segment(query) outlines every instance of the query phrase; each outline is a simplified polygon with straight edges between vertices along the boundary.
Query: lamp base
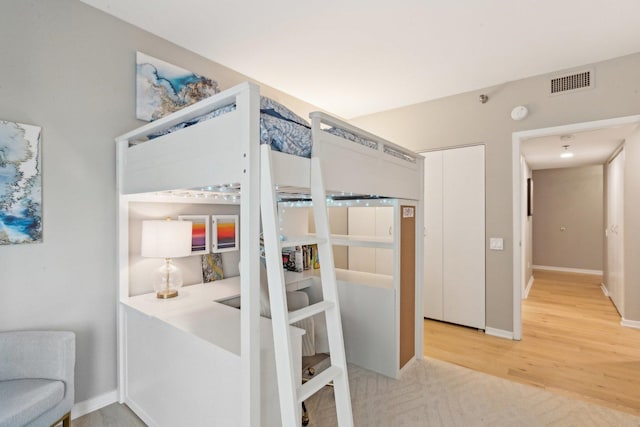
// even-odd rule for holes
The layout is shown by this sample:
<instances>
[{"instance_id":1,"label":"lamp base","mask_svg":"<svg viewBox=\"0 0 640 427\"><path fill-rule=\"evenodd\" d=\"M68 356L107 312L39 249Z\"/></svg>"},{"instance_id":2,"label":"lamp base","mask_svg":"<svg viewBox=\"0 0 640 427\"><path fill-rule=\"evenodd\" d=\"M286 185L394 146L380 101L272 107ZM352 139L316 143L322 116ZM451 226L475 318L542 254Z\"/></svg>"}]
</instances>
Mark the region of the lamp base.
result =
<instances>
[{"instance_id":1,"label":"lamp base","mask_svg":"<svg viewBox=\"0 0 640 427\"><path fill-rule=\"evenodd\" d=\"M158 299L166 299L173 298L178 296L178 291L174 289L165 289L157 292L156 295Z\"/></svg>"}]
</instances>

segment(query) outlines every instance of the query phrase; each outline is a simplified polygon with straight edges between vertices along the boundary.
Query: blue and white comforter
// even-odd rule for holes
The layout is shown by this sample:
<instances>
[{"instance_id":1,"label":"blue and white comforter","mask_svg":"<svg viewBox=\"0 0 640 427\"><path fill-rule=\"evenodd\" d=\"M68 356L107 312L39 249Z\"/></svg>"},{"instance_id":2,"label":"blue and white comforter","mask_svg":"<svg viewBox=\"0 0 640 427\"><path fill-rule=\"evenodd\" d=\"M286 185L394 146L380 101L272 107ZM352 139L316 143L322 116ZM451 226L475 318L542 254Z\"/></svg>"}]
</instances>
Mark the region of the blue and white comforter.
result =
<instances>
[{"instance_id":1,"label":"blue and white comforter","mask_svg":"<svg viewBox=\"0 0 640 427\"><path fill-rule=\"evenodd\" d=\"M312 143L311 126L307 121L279 103L267 97L261 97L260 106L260 144L270 144L274 150L307 158L311 158ZM236 105L232 104L217 109L211 112L153 134L148 135L148 139L153 139L222 115L235 110ZM371 148L377 148L377 143L362 138L340 129L330 128L325 131Z\"/></svg>"}]
</instances>

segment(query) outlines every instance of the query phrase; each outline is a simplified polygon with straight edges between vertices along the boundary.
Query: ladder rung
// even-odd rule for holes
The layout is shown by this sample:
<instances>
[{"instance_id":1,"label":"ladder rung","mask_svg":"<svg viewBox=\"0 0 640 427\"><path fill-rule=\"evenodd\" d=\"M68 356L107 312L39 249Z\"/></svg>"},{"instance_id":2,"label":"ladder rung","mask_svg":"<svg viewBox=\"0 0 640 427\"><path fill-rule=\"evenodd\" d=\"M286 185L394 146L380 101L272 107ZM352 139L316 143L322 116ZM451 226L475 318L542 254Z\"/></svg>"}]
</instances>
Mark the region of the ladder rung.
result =
<instances>
[{"instance_id":1,"label":"ladder rung","mask_svg":"<svg viewBox=\"0 0 640 427\"><path fill-rule=\"evenodd\" d=\"M326 239L314 237L300 237L298 238L296 237L288 240L280 241L281 248L293 247L305 245L321 244L326 242Z\"/></svg>"},{"instance_id":2,"label":"ladder rung","mask_svg":"<svg viewBox=\"0 0 640 427\"><path fill-rule=\"evenodd\" d=\"M288 315L289 323L291 324L310 317L316 314L318 314L327 310L334 307L334 303L329 301L322 301L317 303L310 305L301 309L289 312L289 317Z\"/></svg>"},{"instance_id":3,"label":"ladder rung","mask_svg":"<svg viewBox=\"0 0 640 427\"><path fill-rule=\"evenodd\" d=\"M301 403L307 399L332 381L335 381L343 372L342 368L332 365L323 371L317 374L311 379L301 386L298 391L298 401Z\"/></svg>"}]
</instances>

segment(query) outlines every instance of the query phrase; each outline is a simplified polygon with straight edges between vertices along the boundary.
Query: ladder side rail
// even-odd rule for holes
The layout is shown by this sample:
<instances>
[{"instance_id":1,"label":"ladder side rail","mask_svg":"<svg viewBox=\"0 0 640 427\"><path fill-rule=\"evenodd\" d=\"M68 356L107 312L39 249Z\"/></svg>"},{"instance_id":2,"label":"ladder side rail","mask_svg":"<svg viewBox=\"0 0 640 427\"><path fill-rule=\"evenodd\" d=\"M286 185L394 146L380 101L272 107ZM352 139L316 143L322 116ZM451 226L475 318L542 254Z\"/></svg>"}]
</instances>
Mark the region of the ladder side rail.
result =
<instances>
[{"instance_id":1,"label":"ladder side rail","mask_svg":"<svg viewBox=\"0 0 640 427\"><path fill-rule=\"evenodd\" d=\"M299 424L301 417L301 412L297 400L297 387L295 383L293 372L293 355L290 337L287 306L279 236L279 227L276 198L271 159L271 148L267 145L261 145L261 210L269 294L270 295L271 315L274 344L274 348L281 414L281 421L283 426L295 426Z\"/></svg>"},{"instance_id":2,"label":"ladder side rail","mask_svg":"<svg viewBox=\"0 0 640 427\"><path fill-rule=\"evenodd\" d=\"M326 202L326 195L323 182L320 158L312 155L311 164L311 192L313 204L314 216L317 236L326 239L324 243L318 245L323 300L333 303L325 312L325 316L331 361L331 365L340 368L341 372L340 376L334 380L334 388L338 425L342 427L353 426L353 419L345 353L343 331L341 321L337 286Z\"/></svg>"}]
</instances>

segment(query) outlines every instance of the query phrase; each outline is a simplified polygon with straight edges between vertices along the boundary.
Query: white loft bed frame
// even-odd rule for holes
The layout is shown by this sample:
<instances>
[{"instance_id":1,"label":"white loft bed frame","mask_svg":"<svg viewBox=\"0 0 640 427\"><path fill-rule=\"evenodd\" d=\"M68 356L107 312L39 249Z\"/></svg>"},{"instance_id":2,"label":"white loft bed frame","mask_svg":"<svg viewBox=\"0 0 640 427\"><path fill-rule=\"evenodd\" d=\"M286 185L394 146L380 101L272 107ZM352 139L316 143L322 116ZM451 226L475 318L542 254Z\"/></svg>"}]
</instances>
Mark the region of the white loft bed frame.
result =
<instances>
[{"instance_id":1,"label":"white loft bed frame","mask_svg":"<svg viewBox=\"0 0 640 427\"><path fill-rule=\"evenodd\" d=\"M241 184L240 207L240 256L243 261L243 269L240 280L243 305L241 312L241 393L243 409L242 425L259 426L260 410L259 251L260 215L260 162L259 87L251 83L243 83L121 136L116 138L118 155L117 188L121 199L119 241L119 301L129 297L128 209L122 207L133 194L159 193L171 190L200 189L212 185ZM312 121L312 156L319 158L327 191L352 196L380 196L418 201L418 229L422 229L423 162L420 156L408 150L323 113L310 113ZM281 189L310 189L310 159L273 151L274 179ZM142 143L136 142L151 134L233 103L237 104L235 110L214 118ZM324 125L337 127L376 143L376 149L322 131ZM120 309L119 320L119 383L124 385L123 313ZM422 334L416 332L416 349L422 349ZM416 303L416 318L422 320L420 304ZM419 286L416 290L416 301L422 301ZM120 401L125 398L120 389Z\"/></svg>"}]
</instances>

